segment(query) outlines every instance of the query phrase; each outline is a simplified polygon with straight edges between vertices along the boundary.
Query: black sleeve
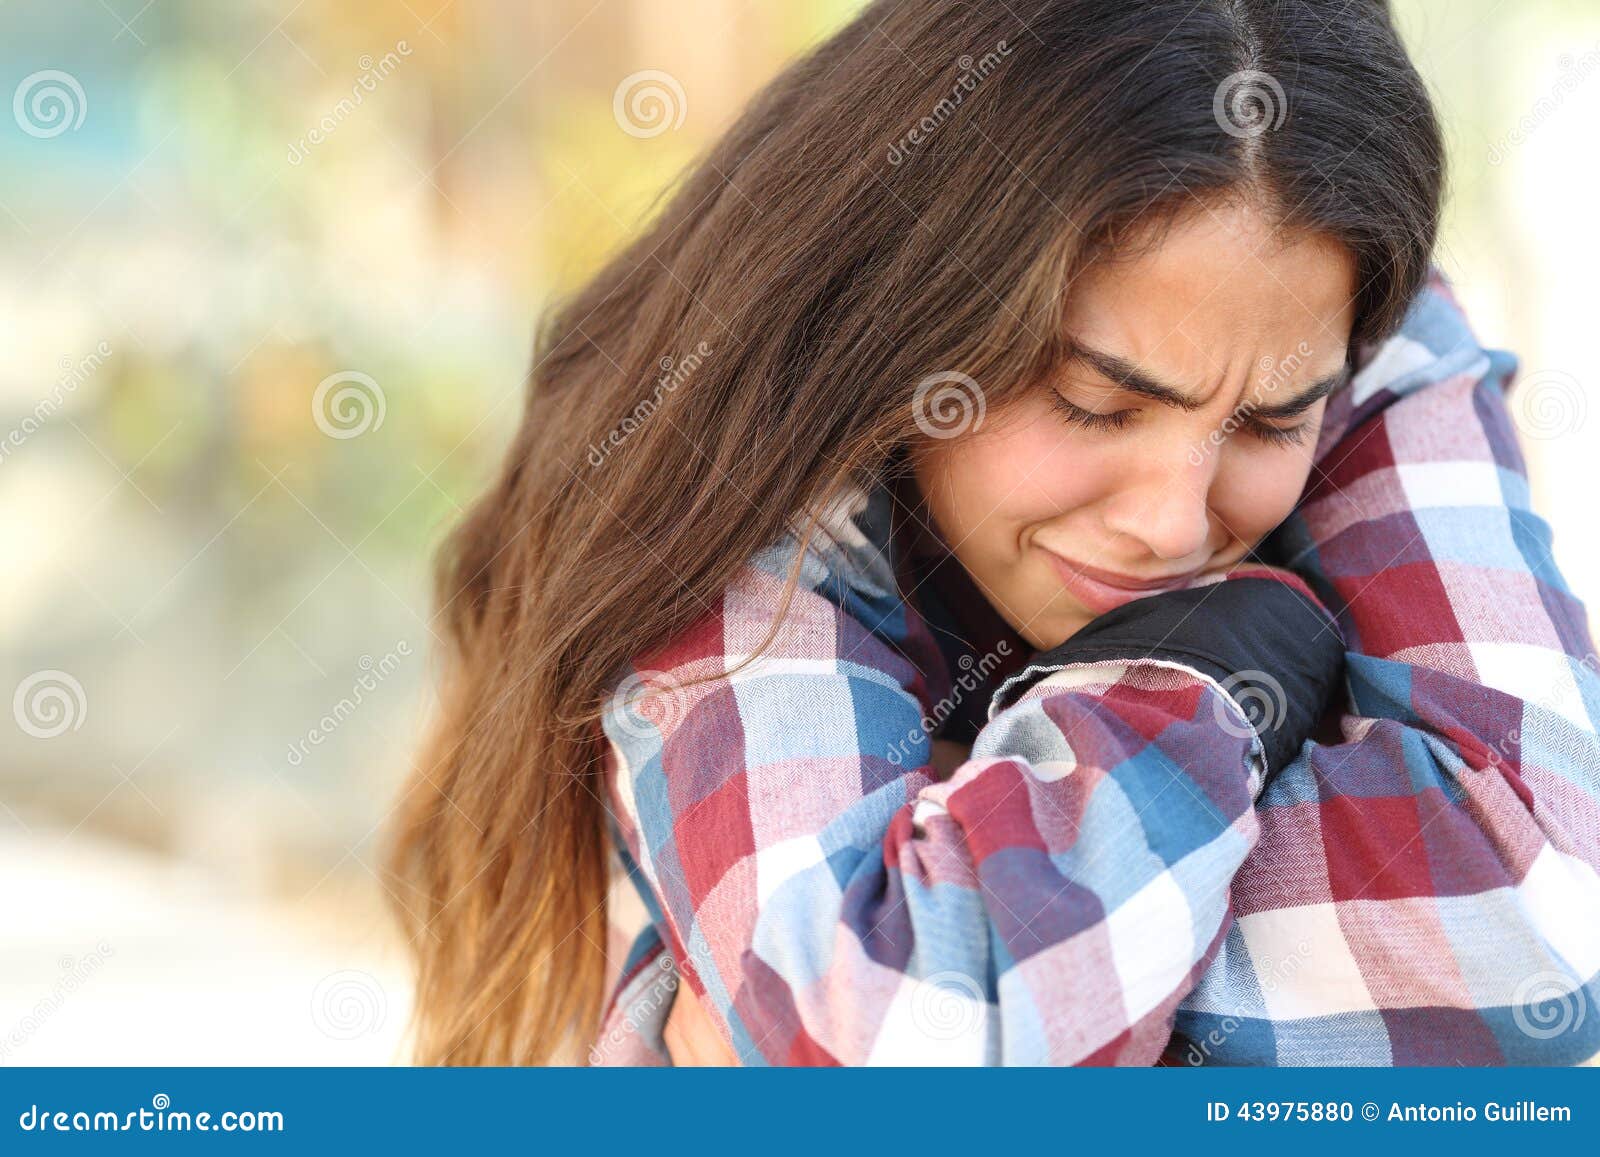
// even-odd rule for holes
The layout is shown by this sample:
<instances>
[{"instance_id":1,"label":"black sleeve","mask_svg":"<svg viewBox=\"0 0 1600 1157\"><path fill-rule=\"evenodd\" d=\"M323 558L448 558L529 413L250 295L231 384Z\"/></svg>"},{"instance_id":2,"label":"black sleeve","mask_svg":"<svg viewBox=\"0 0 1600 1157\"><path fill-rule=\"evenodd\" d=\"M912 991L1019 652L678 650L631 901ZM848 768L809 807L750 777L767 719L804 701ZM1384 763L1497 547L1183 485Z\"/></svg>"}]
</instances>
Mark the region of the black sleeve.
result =
<instances>
[{"instance_id":1,"label":"black sleeve","mask_svg":"<svg viewBox=\"0 0 1600 1157\"><path fill-rule=\"evenodd\" d=\"M1237 702L1264 743L1268 776L1292 760L1316 727L1343 676L1344 644L1336 624L1327 612L1289 583L1266 577L1232 578L1205 586L1164 592L1133 601L1098 617L1061 645L1034 657L1023 675L1002 686L995 699L1013 698L1050 671L1076 663L1154 658L1180 663L1216 680Z\"/></svg>"}]
</instances>

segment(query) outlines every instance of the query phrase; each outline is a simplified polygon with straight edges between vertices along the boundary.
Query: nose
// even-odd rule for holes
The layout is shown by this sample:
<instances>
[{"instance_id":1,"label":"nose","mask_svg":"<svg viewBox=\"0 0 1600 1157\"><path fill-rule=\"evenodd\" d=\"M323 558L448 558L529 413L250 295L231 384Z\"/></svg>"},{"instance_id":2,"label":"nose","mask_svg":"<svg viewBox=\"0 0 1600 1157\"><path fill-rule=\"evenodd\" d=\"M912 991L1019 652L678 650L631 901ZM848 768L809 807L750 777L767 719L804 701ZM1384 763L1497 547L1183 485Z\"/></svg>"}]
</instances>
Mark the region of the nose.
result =
<instances>
[{"instance_id":1,"label":"nose","mask_svg":"<svg viewBox=\"0 0 1600 1157\"><path fill-rule=\"evenodd\" d=\"M1192 457L1151 463L1126 474L1124 482L1104 505L1103 520L1108 530L1140 542L1154 555L1168 561L1198 561L1210 552L1220 529L1208 502L1216 474L1215 454L1197 463Z\"/></svg>"}]
</instances>

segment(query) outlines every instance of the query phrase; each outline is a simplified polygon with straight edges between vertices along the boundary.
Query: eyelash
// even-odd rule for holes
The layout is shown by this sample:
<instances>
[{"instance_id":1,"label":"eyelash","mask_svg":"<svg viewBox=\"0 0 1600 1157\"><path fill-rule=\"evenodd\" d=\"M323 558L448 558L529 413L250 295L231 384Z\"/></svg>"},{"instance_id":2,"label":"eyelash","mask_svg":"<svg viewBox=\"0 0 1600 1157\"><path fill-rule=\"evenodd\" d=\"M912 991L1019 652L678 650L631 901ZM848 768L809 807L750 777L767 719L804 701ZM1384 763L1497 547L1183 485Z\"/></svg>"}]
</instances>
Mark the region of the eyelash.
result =
<instances>
[{"instance_id":1,"label":"eyelash","mask_svg":"<svg viewBox=\"0 0 1600 1157\"><path fill-rule=\"evenodd\" d=\"M1125 428L1138 411L1131 408L1104 414L1082 408L1069 401L1058 393L1051 391L1052 404L1069 424L1100 431L1115 431ZM1301 444L1305 441L1307 423L1303 422L1291 427L1277 427L1256 423L1246 423L1244 428L1254 437L1268 445L1279 446Z\"/></svg>"},{"instance_id":2,"label":"eyelash","mask_svg":"<svg viewBox=\"0 0 1600 1157\"><path fill-rule=\"evenodd\" d=\"M1125 427L1137 411L1128 409L1102 414L1082 408L1069 401L1053 390L1050 395L1052 403L1065 419L1071 424L1094 430L1119 430Z\"/></svg>"}]
</instances>

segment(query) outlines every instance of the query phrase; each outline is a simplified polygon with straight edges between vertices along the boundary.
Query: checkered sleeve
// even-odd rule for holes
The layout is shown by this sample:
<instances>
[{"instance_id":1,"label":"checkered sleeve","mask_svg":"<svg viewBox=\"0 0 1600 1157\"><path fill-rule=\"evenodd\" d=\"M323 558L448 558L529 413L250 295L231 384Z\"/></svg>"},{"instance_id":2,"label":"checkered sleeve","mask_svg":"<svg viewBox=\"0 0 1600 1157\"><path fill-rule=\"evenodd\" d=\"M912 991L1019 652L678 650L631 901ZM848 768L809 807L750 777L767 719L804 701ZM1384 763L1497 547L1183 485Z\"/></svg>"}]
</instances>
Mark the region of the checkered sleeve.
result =
<instances>
[{"instance_id":1,"label":"checkered sleeve","mask_svg":"<svg viewBox=\"0 0 1600 1157\"><path fill-rule=\"evenodd\" d=\"M1280 538L1285 562L1300 571L1337 618L1345 638L1349 701L1337 743L1308 742L1257 803L1261 836L1233 885L1235 921L1216 962L1180 1008L1169 1062L1271 1064L1561 1064L1585 1061L1600 1050L1600 679L1584 613L1552 561L1550 528L1530 509L1527 476L1505 403L1518 363L1509 353L1480 348L1443 280L1435 275L1401 330L1358 374L1319 450L1311 487Z\"/></svg>"},{"instance_id":2,"label":"checkered sleeve","mask_svg":"<svg viewBox=\"0 0 1600 1157\"><path fill-rule=\"evenodd\" d=\"M1255 841L1262 744L1237 701L1210 675L1164 660L1081 663L1037 681L987 723L969 760L943 780L928 766L930 695L917 665L816 585L797 594L758 660L742 663L768 633L782 580L751 567L697 628L643 659L627 679L642 694L617 698L602 720L612 752L608 781L621 837L659 903L665 940L682 973L743 1064L1152 1064L1166 1047L1176 1006L1216 953L1228 924L1229 883Z\"/></svg>"}]
</instances>

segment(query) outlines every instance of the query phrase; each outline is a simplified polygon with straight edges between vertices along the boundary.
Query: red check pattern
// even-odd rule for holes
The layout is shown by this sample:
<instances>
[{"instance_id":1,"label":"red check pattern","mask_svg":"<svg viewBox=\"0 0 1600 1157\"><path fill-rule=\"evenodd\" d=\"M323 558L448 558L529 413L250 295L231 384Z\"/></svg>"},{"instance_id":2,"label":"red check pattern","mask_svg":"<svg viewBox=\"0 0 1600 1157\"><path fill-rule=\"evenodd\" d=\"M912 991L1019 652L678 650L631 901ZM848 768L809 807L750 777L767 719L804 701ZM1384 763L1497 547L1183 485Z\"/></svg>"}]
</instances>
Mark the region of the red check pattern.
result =
<instances>
[{"instance_id":1,"label":"red check pattern","mask_svg":"<svg viewBox=\"0 0 1600 1157\"><path fill-rule=\"evenodd\" d=\"M741 668L774 620L797 544L788 540L750 562L711 615L633 668L658 693L619 700L603 721L610 744L607 784L619 873L612 897L614 995L590 1052L591 1064L669 1064L660 1035L677 983L689 983L743 1064L1262 1064L1577 1063L1600 1053L1600 670L1582 610L1551 560L1549 529L1529 507L1526 474L1505 403L1516 359L1479 346L1442 279L1434 276L1394 339L1362 353L1353 385L1330 400L1310 487L1273 544L1335 617L1347 647L1348 686L1338 742L1310 742L1262 788L1259 742L1227 690L1197 671L1140 656L1023 673L1026 691L992 707L968 762L941 780L921 726L953 679L916 607L896 593L880 494L830 520L831 540L814 550L772 650Z\"/></svg>"}]
</instances>

